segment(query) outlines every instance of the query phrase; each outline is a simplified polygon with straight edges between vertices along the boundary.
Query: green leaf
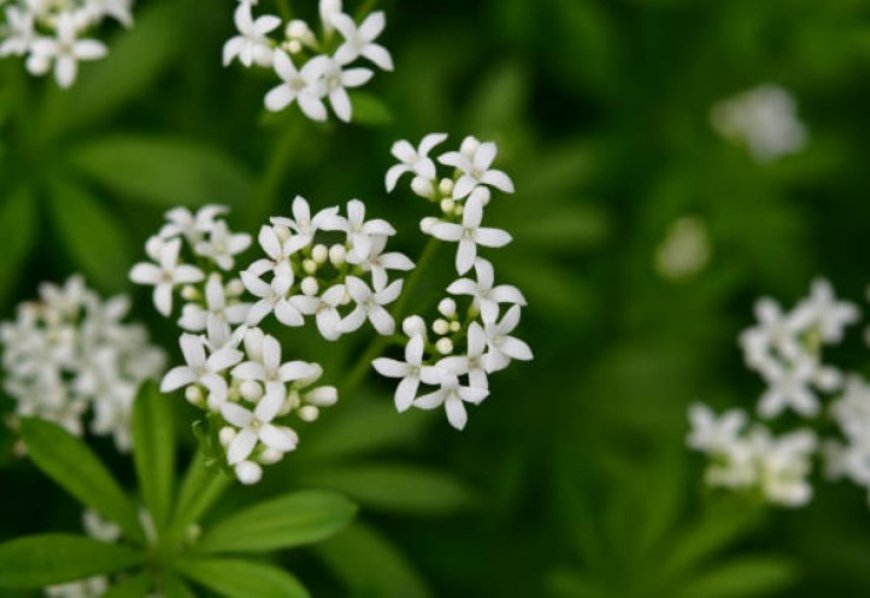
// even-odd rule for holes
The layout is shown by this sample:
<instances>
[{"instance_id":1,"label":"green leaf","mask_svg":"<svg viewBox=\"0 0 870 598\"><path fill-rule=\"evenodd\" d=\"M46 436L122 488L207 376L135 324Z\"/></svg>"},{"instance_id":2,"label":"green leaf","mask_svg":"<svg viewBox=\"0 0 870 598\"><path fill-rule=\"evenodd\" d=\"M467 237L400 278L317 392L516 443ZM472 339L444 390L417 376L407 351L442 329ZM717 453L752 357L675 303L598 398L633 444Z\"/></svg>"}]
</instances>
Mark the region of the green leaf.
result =
<instances>
[{"instance_id":1,"label":"green leaf","mask_svg":"<svg viewBox=\"0 0 870 598\"><path fill-rule=\"evenodd\" d=\"M680 598L733 598L766 595L773 594L786 588L795 580L797 572L791 563L781 558L754 556L736 559L723 565L719 565L710 571L693 579L676 596Z\"/></svg>"},{"instance_id":2,"label":"green leaf","mask_svg":"<svg viewBox=\"0 0 870 598\"><path fill-rule=\"evenodd\" d=\"M197 452L188 469L181 487L172 522L172 527L177 534L183 534L188 526L198 521L219 498L229 486L231 479L216 467L209 467L206 462L206 458L201 452Z\"/></svg>"},{"instance_id":3,"label":"green leaf","mask_svg":"<svg viewBox=\"0 0 870 598\"><path fill-rule=\"evenodd\" d=\"M29 456L42 471L83 504L97 510L102 517L118 524L129 538L142 541L143 535L138 520L136 508L93 452L81 441L56 424L33 418L26 418L21 421L21 434L26 444Z\"/></svg>"},{"instance_id":4,"label":"green leaf","mask_svg":"<svg viewBox=\"0 0 870 598\"><path fill-rule=\"evenodd\" d=\"M166 598L196 598L196 596L187 584L177 575L170 573L165 573L161 578L160 584L162 595Z\"/></svg>"},{"instance_id":5,"label":"green leaf","mask_svg":"<svg viewBox=\"0 0 870 598\"><path fill-rule=\"evenodd\" d=\"M426 514L448 514L470 507L476 502L476 498L470 490L455 478L440 471L400 464L363 464L312 473L304 476L305 484L335 490L352 498L369 507L387 511Z\"/></svg>"},{"instance_id":6,"label":"green leaf","mask_svg":"<svg viewBox=\"0 0 870 598\"><path fill-rule=\"evenodd\" d=\"M580 205L549 210L538 218L523 218L511 223L511 229L518 240L526 248L532 245L553 250L581 250L598 245L606 238L608 231L608 222L604 212L593 207Z\"/></svg>"},{"instance_id":7,"label":"green leaf","mask_svg":"<svg viewBox=\"0 0 870 598\"><path fill-rule=\"evenodd\" d=\"M393 115L385 103L377 97L371 94L364 92L355 91L350 93L353 110L353 114L352 119L354 123L376 127L386 126L393 123L394 119Z\"/></svg>"},{"instance_id":8,"label":"green leaf","mask_svg":"<svg viewBox=\"0 0 870 598\"><path fill-rule=\"evenodd\" d=\"M78 580L124 569L143 562L143 555L128 547L100 542L86 537L67 534L44 534L12 540L0 545L0 587L15 588L36 588Z\"/></svg>"},{"instance_id":9,"label":"green leaf","mask_svg":"<svg viewBox=\"0 0 870 598\"><path fill-rule=\"evenodd\" d=\"M101 120L130 100L144 95L145 90L154 83L160 73L173 64L182 42L188 35L185 15L186 3L158 2L144 6L141 11L137 10L135 26L130 30L121 31L110 45L109 55L98 63L82 65L80 75L74 87L68 90L55 89L47 98L43 118L36 121L43 123L44 135L51 137L73 128L83 128Z\"/></svg>"},{"instance_id":10,"label":"green leaf","mask_svg":"<svg viewBox=\"0 0 870 598\"><path fill-rule=\"evenodd\" d=\"M85 271L90 281L105 290L119 290L127 284L128 270L132 260L123 224L115 219L101 204L97 199L77 186L64 182L56 182L51 187L52 200L51 210L56 228L75 263L75 266Z\"/></svg>"},{"instance_id":11,"label":"green leaf","mask_svg":"<svg viewBox=\"0 0 870 598\"><path fill-rule=\"evenodd\" d=\"M356 514L356 507L345 498L332 492L316 491L304 491L290 494L252 506L234 515L226 517L205 533L195 547L195 551L205 553L228 552L263 552L318 542L333 535L347 526Z\"/></svg>"},{"instance_id":12,"label":"green leaf","mask_svg":"<svg viewBox=\"0 0 870 598\"><path fill-rule=\"evenodd\" d=\"M355 523L339 535L325 542L315 546L314 550L355 595L368 595L388 597L417 598L431 595L424 583L401 551L373 529L360 523Z\"/></svg>"},{"instance_id":13,"label":"green leaf","mask_svg":"<svg viewBox=\"0 0 870 598\"><path fill-rule=\"evenodd\" d=\"M162 529L167 522L173 494L173 479L175 467L175 440L171 398L161 394L153 381L148 381L142 385L135 400L133 412L133 452L139 485L143 500L150 512L158 529Z\"/></svg>"},{"instance_id":14,"label":"green leaf","mask_svg":"<svg viewBox=\"0 0 870 598\"><path fill-rule=\"evenodd\" d=\"M143 201L163 207L170 207L178 204L195 205L206 203L239 204L249 197L251 187L249 174L230 157L213 147L178 138L129 135L115 135L90 141L76 148L69 157L70 161L87 175L119 197Z\"/></svg>"},{"instance_id":15,"label":"green leaf","mask_svg":"<svg viewBox=\"0 0 870 598\"><path fill-rule=\"evenodd\" d=\"M0 238L4 239L3 258L0 262L0 303L5 303L11 294L16 280L23 263L29 255L33 247L37 217L37 207L36 198L25 189L21 188L9 198L0 208Z\"/></svg>"},{"instance_id":16,"label":"green leaf","mask_svg":"<svg viewBox=\"0 0 870 598\"><path fill-rule=\"evenodd\" d=\"M309 596L308 592L293 575L277 567L261 563L234 559L194 559L178 562L177 569L186 577L219 594L231 598L271 597L292 598L300 598Z\"/></svg>"},{"instance_id":17,"label":"green leaf","mask_svg":"<svg viewBox=\"0 0 870 598\"><path fill-rule=\"evenodd\" d=\"M154 586L154 578L149 574L145 573L141 573L136 575L128 577L122 581L111 586L108 591L101 595L101 598L139 598L149 595Z\"/></svg>"}]
</instances>

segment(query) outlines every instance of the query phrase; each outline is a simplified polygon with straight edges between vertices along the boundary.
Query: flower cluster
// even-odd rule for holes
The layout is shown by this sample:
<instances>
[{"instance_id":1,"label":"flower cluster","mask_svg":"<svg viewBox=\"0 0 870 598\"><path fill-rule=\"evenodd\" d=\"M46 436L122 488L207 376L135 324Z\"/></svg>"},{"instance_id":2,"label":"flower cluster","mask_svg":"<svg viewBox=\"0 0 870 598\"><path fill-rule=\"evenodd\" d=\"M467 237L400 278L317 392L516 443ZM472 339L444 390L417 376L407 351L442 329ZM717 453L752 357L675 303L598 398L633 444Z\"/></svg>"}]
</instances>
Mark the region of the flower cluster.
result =
<instances>
[{"instance_id":1,"label":"flower cluster","mask_svg":"<svg viewBox=\"0 0 870 598\"><path fill-rule=\"evenodd\" d=\"M39 417L59 424L75 435L83 434L83 418L91 410L90 430L96 435L112 435L118 448L126 451L131 447L130 420L133 400L143 380L157 377L163 370L165 359L163 352L150 344L147 332L141 325L122 323L130 308L128 297L120 296L104 302L77 276L71 278L62 286L45 283L40 287L40 300L19 305L16 320L0 324L0 340L4 344L3 364L5 372L4 390L14 399L16 415Z\"/></svg>"},{"instance_id":2,"label":"flower cluster","mask_svg":"<svg viewBox=\"0 0 870 598\"><path fill-rule=\"evenodd\" d=\"M243 483L256 483L262 475L262 465L274 463L296 448L298 437L287 421L292 414L307 422L317 420L319 409L333 405L338 399L335 387L314 385L324 372L317 363L283 360L281 343L259 327L272 315L283 326L301 327L310 316L324 338L333 341L370 321L379 334L391 335L395 324L385 307L401 293L402 280L389 281L388 270L411 270L414 264L402 254L384 251L388 238L396 232L384 219L365 220L365 205L357 199L348 202L345 216L335 206L312 215L308 202L300 196L292 202L292 217L275 217L259 231L258 242L264 255L235 273L235 258L252 243L249 235L232 233L221 218L224 209L208 205L194 214L181 207L167 213L168 224L145 245L153 261L135 265L130 275L135 282L154 286L154 305L165 315L170 315L176 288L186 302L177 323L184 331L179 341L186 363L169 371L161 384L164 393L184 388L187 400L208 412L228 462Z\"/></svg>"},{"instance_id":3,"label":"flower cluster","mask_svg":"<svg viewBox=\"0 0 870 598\"><path fill-rule=\"evenodd\" d=\"M41 76L53 69L55 79L61 87L68 88L75 82L79 62L100 59L107 55L107 48L100 40L82 37L97 28L109 17L128 27L132 25L131 0L13 0L5 10L5 22L0 23L0 56L26 56L26 68L32 74Z\"/></svg>"},{"instance_id":4,"label":"flower cluster","mask_svg":"<svg viewBox=\"0 0 870 598\"><path fill-rule=\"evenodd\" d=\"M807 142L807 130L798 117L795 99L785 88L771 84L764 84L717 103L710 112L713 126L718 133L733 143L744 145L755 160L760 163L772 162L784 156L796 153L803 149Z\"/></svg>"},{"instance_id":5,"label":"flower cluster","mask_svg":"<svg viewBox=\"0 0 870 598\"><path fill-rule=\"evenodd\" d=\"M402 326L405 339L404 361L382 357L373 361L373 367L383 376L400 379L395 394L395 405L400 412L412 406L424 409L444 408L451 426L463 430L467 420L465 403L480 404L489 394L488 376L507 367L512 360L531 360L533 355L527 344L511 335L519 323L522 308L526 302L521 292L511 285L496 285L493 264L479 255L479 248L501 248L513 240L506 231L482 226L484 211L491 199L491 188L512 194L513 184L507 173L491 168L497 154L497 144L466 137L459 150L444 153L438 157L438 162L453 169L451 176L440 177L429 153L447 138L442 134L429 134L415 147L405 140L395 143L391 152L400 161L386 173L386 188L391 192L404 174L412 174L411 191L438 206L440 217L426 217L421 222L421 231L437 240L457 244L455 267L459 277L446 288L448 295L438 305L439 316L431 323L432 339L425 320L417 314L406 318ZM419 394L421 384L437 387L433 392ZM465 302L464 310L457 305L457 300ZM475 278L463 277L473 270Z\"/></svg>"},{"instance_id":6,"label":"flower cluster","mask_svg":"<svg viewBox=\"0 0 870 598\"><path fill-rule=\"evenodd\" d=\"M320 12L322 36L318 37L305 21L296 19L289 21L283 28L281 19L274 15L253 16L253 5L258 4L249 0L240 0L234 18L238 34L226 42L223 49L223 61L225 66L236 60L248 68L256 66L274 70L281 83L269 91L265 97L265 105L268 110L277 112L296 102L305 116L316 121L324 121L328 118L326 100L340 120L350 122L352 115L352 105L347 90L365 85L374 75L372 69L351 66L361 58L386 71L393 70L392 58L388 51L375 41L385 28L385 14L380 11L369 14L360 25L343 12L341 0L320 0ZM273 37L276 31L284 33L280 40ZM336 30L344 40L339 43L335 38Z\"/></svg>"},{"instance_id":7,"label":"flower cluster","mask_svg":"<svg viewBox=\"0 0 870 598\"><path fill-rule=\"evenodd\" d=\"M811 457L823 451L831 476L847 476L858 484L870 487L870 473L861 462L870 443L870 393L867 386L858 378L850 379L842 397L826 404L821 400L842 389L844 376L840 370L822 362L822 348L842 342L846 327L858 321L859 311L855 305L837 299L829 283L819 279L813 283L810 294L786 312L773 299L763 298L756 305L757 324L740 335L746 365L764 378L768 386L758 401L757 413L770 424L757 422L749 426L749 415L738 408L717 418L705 405L693 405L690 410L691 430L688 441L689 446L711 457L706 480L713 486L759 490L769 502L799 507L810 500L813 491L807 479L811 471ZM832 439L821 442L808 426L824 415L832 416L847 443ZM780 423L789 412L806 422L800 429L774 437L769 428L775 421Z\"/></svg>"},{"instance_id":8,"label":"flower cluster","mask_svg":"<svg viewBox=\"0 0 870 598\"><path fill-rule=\"evenodd\" d=\"M46 595L51 598L96 598L105 594L109 590L110 582L108 576L100 575L78 581L52 586L45 588ZM86 508L82 517L84 530L89 537L104 543L115 544L121 537L121 529L113 523L104 520L94 511Z\"/></svg>"}]
</instances>

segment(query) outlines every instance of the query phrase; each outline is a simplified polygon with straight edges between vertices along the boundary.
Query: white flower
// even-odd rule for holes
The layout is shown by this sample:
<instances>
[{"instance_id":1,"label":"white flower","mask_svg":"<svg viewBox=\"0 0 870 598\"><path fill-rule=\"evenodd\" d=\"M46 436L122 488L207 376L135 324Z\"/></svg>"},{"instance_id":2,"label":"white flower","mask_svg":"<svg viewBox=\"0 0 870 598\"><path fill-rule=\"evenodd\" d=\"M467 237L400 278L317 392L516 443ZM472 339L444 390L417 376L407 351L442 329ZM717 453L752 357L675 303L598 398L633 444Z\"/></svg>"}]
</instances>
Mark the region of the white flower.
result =
<instances>
[{"instance_id":1,"label":"white flower","mask_svg":"<svg viewBox=\"0 0 870 598\"><path fill-rule=\"evenodd\" d=\"M246 303L227 305L225 289L220 275L214 272L209 278L205 286L205 307L192 303L183 306L182 315L178 323L181 328L193 332L205 331L209 316L215 317L219 320L235 326L244 323L251 305Z\"/></svg>"},{"instance_id":2,"label":"white flower","mask_svg":"<svg viewBox=\"0 0 870 598\"><path fill-rule=\"evenodd\" d=\"M383 70L392 71L394 67L390 53L382 46L373 42L385 28L386 20L383 11L378 11L370 14L358 28L351 17L341 12L332 16L331 22L346 40L339 48L334 55L336 61L343 65L349 64L362 55Z\"/></svg>"},{"instance_id":3,"label":"white flower","mask_svg":"<svg viewBox=\"0 0 870 598\"><path fill-rule=\"evenodd\" d=\"M742 410L736 408L726 412L718 417L707 405L696 403L691 406L689 410L691 429L687 441L688 446L694 449L705 452L726 454L740 441L740 436L748 421L747 414Z\"/></svg>"},{"instance_id":4,"label":"white flower","mask_svg":"<svg viewBox=\"0 0 870 598\"><path fill-rule=\"evenodd\" d=\"M245 347L253 349L247 353L251 359L236 366L231 373L233 378L241 380L251 380L262 384L266 390L266 396L260 401L278 401L277 411L282 406L286 396L286 383L303 380L319 372L316 365L300 361L292 361L282 364L281 345L274 337L257 332L252 334L250 330L245 339Z\"/></svg>"},{"instance_id":5,"label":"white flower","mask_svg":"<svg viewBox=\"0 0 870 598\"><path fill-rule=\"evenodd\" d=\"M56 19L56 38L39 37L31 44L32 60L28 62L28 67L37 74L47 71L49 63L54 60L55 68L54 73L57 84L63 88L69 88L76 78L79 60L96 60L104 57L107 52L106 47L102 42L91 39L79 40L75 19L73 13L63 12Z\"/></svg>"},{"instance_id":6,"label":"white flower","mask_svg":"<svg viewBox=\"0 0 870 598\"><path fill-rule=\"evenodd\" d=\"M812 326L816 327L823 341L827 343L840 343L843 338L845 328L858 320L860 312L854 304L843 301L838 301L829 282L822 279L817 279L812 283L810 296L801 302L795 310L800 311L805 310L809 312L808 318Z\"/></svg>"},{"instance_id":7,"label":"white flower","mask_svg":"<svg viewBox=\"0 0 870 598\"><path fill-rule=\"evenodd\" d=\"M249 266L248 271L259 277L269 271L273 272L276 277L286 278L291 285L294 280L294 273L288 258L304 246L303 241L292 236L283 240L273 226L262 226L258 235L258 242L269 259L259 259Z\"/></svg>"},{"instance_id":8,"label":"white flower","mask_svg":"<svg viewBox=\"0 0 870 598\"><path fill-rule=\"evenodd\" d=\"M0 44L0 57L11 55L22 56L28 52L35 37L34 24L34 16L32 12L14 6L6 7L5 13L6 15L6 24L5 37Z\"/></svg>"},{"instance_id":9,"label":"white flower","mask_svg":"<svg viewBox=\"0 0 870 598\"><path fill-rule=\"evenodd\" d=\"M500 322L486 323L485 328L486 340L489 351L486 360L486 369L490 373L503 369L513 360L529 361L533 359L532 351L525 342L510 335L519 323L521 311L519 306L515 305L508 310Z\"/></svg>"},{"instance_id":10,"label":"white flower","mask_svg":"<svg viewBox=\"0 0 870 598\"><path fill-rule=\"evenodd\" d=\"M480 310L481 316L485 323L494 322L499 316L499 304L504 303L525 306L526 301L520 290L511 285L504 285L494 286L494 271L491 263L484 259L478 258L475 263L475 269L477 276L477 282L465 278L454 281L446 290L453 295L471 295L474 299L474 306Z\"/></svg>"},{"instance_id":11,"label":"white flower","mask_svg":"<svg viewBox=\"0 0 870 598\"><path fill-rule=\"evenodd\" d=\"M818 366L814 361L808 358L796 359L793 365L787 366L773 362L766 365L762 372L769 386L761 398L758 406L758 410L762 417L769 418L775 417L789 407L803 416L814 416L818 411L818 400L815 394L811 389L811 385L816 374Z\"/></svg>"},{"instance_id":12,"label":"white flower","mask_svg":"<svg viewBox=\"0 0 870 598\"><path fill-rule=\"evenodd\" d=\"M245 67L251 67L253 63L262 66L271 66L273 50L268 34L281 25L281 20L275 15L266 15L253 19L251 6L247 3L241 3L237 8L234 15L235 24L239 34L226 42L223 48L223 63L226 67L236 56Z\"/></svg>"},{"instance_id":13,"label":"white flower","mask_svg":"<svg viewBox=\"0 0 870 598\"><path fill-rule=\"evenodd\" d=\"M303 295L296 295L289 299L290 304L303 314L315 316L317 328L324 338L331 341L337 340L341 335L341 317L337 308L343 301L347 292L345 286L339 284L329 288L319 297L311 297Z\"/></svg>"},{"instance_id":14,"label":"white flower","mask_svg":"<svg viewBox=\"0 0 870 598\"><path fill-rule=\"evenodd\" d=\"M484 184L492 186L506 193L514 193L514 187L510 177L502 171L490 168L497 154L497 146L493 141L477 144L473 152L447 152L437 159L443 164L457 168L462 172L462 176L457 180L453 190L453 199L460 199L467 196L479 185Z\"/></svg>"},{"instance_id":15,"label":"white flower","mask_svg":"<svg viewBox=\"0 0 870 598\"><path fill-rule=\"evenodd\" d=\"M334 28L333 22L336 16L342 14L342 0L320 0L319 5L319 13L325 32L331 32Z\"/></svg>"},{"instance_id":16,"label":"white flower","mask_svg":"<svg viewBox=\"0 0 870 598\"><path fill-rule=\"evenodd\" d=\"M386 237L394 235L396 231L388 222L382 219L376 219L365 221L366 208L364 203L357 199L352 199L347 204L347 212L346 229L353 253L363 259L371 253L372 236L377 235Z\"/></svg>"},{"instance_id":17,"label":"white flower","mask_svg":"<svg viewBox=\"0 0 870 598\"><path fill-rule=\"evenodd\" d=\"M216 409L226 400L227 392L227 384L225 379L220 373L240 362L243 357L241 352L231 347L225 347L213 352L207 356L205 340L199 336L183 333L179 342L186 364L182 366L177 366L168 372L161 383L161 392L171 392L183 387L193 384L202 384L209 392L208 402L211 409Z\"/></svg>"},{"instance_id":18,"label":"white flower","mask_svg":"<svg viewBox=\"0 0 870 598\"><path fill-rule=\"evenodd\" d=\"M430 234L434 237L444 241L458 242L459 244L456 256L456 269L459 274L464 274L472 267L477 256L477 245L493 248L500 248L512 242L512 236L504 230L480 226L483 215L483 204L479 201L470 200L466 203L463 213L461 224L440 221L432 225Z\"/></svg>"},{"instance_id":19,"label":"white flower","mask_svg":"<svg viewBox=\"0 0 870 598\"><path fill-rule=\"evenodd\" d=\"M440 384L446 375L444 371L433 366L427 366L422 363L424 353L425 339L421 336L415 336L409 340L405 348L405 362L387 358L377 358L372 363L375 370L383 376L391 378L402 378L396 389L394 400L398 412L405 412L411 405L416 397L420 382L432 385Z\"/></svg>"},{"instance_id":20,"label":"white flower","mask_svg":"<svg viewBox=\"0 0 870 598\"><path fill-rule=\"evenodd\" d=\"M163 226L158 234L162 239L169 240L178 236L183 236L191 245L195 245L201 241L205 234L211 232L215 225L218 217L226 213L228 209L224 206L210 204L202 207L194 214L189 209L182 207L173 208L166 213L165 217L168 222Z\"/></svg>"},{"instance_id":21,"label":"white flower","mask_svg":"<svg viewBox=\"0 0 870 598\"><path fill-rule=\"evenodd\" d=\"M215 223L210 232L208 241L201 241L195 245L195 251L198 255L210 259L220 268L226 271L231 270L234 265L234 256L243 252L251 245L251 236L244 233L231 233L223 220Z\"/></svg>"},{"instance_id":22,"label":"white flower","mask_svg":"<svg viewBox=\"0 0 870 598\"><path fill-rule=\"evenodd\" d=\"M315 121L325 121L327 117L327 111L322 99L325 94L325 90L322 78L328 63L323 57L316 57L311 59L303 66L301 70L297 70L289 56L279 49L274 54L274 70L284 83L269 90L264 100L265 106L271 111L281 111L296 100L304 115Z\"/></svg>"},{"instance_id":23,"label":"white flower","mask_svg":"<svg viewBox=\"0 0 870 598\"><path fill-rule=\"evenodd\" d=\"M427 134L422 140L417 150L407 140L401 140L394 143L391 149L392 155L401 162L393 166L386 173L386 188L388 192L392 192L401 176L409 172L428 180L434 180L437 176L436 167L432 159L428 157L429 152L436 146L445 141L448 135L441 133Z\"/></svg>"},{"instance_id":24,"label":"white flower","mask_svg":"<svg viewBox=\"0 0 870 598\"><path fill-rule=\"evenodd\" d=\"M169 241L152 244L152 258L156 259L157 265L146 262L135 264L130 273L130 278L134 283L154 286L153 300L158 311L166 317L172 312L172 293L175 286L199 282L205 277L202 271L191 265L178 263L179 253L181 246L181 239L174 239Z\"/></svg>"},{"instance_id":25,"label":"white flower","mask_svg":"<svg viewBox=\"0 0 870 598\"><path fill-rule=\"evenodd\" d=\"M740 338L740 343L743 348L747 365L756 369L763 369L772 363L776 365L776 361L771 353L772 349L778 352L787 359L796 359L803 351L800 345L799 335L803 327L803 322L799 321L793 313L785 313L775 301L764 297L755 303L755 312L759 321L758 325L743 332Z\"/></svg>"},{"instance_id":26,"label":"white flower","mask_svg":"<svg viewBox=\"0 0 870 598\"><path fill-rule=\"evenodd\" d=\"M487 339L483 328L477 322L473 322L468 326L467 337L467 348L466 355L445 357L438 362L437 366L446 370L457 376L467 375L470 387L488 389L487 367L486 369L487 357L485 351L487 347Z\"/></svg>"},{"instance_id":27,"label":"white flower","mask_svg":"<svg viewBox=\"0 0 870 598\"><path fill-rule=\"evenodd\" d=\"M357 330L367 318L379 334L386 336L392 334L395 328L395 323L393 318L383 306L391 303L397 299L402 289L403 281L398 279L382 290L373 292L365 282L353 276L348 276L345 282L348 292L356 305L353 311L344 318L340 325L341 331L346 333Z\"/></svg>"},{"instance_id":28,"label":"white flower","mask_svg":"<svg viewBox=\"0 0 870 598\"><path fill-rule=\"evenodd\" d=\"M347 257L348 263L359 266L365 271L370 271L373 285L375 289L383 289L388 283L388 270L408 271L414 269L414 263L402 253L396 252L383 253L388 237L381 235L372 235L370 239L370 247L369 254L362 260L356 252L351 252Z\"/></svg>"},{"instance_id":29,"label":"white flower","mask_svg":"<svg viewBox=\"0 0 870 598\"><path fill-rule=\"evenodd\" d=\"M465 386L461 386L456 376L444 376L441 381L441 389L418 398L412 403L416 407L429 410L444 406L448 420L453 427L459 430L463 429L467 421L467 415L464 402L469 402L477 405L484 401L490 392L485 389Z\"/></svg>"},{"instance_id":30,"label":"white flower","mask_svg":"<svg viewBox=\"0 0 870 598\"><path fill-rule=\"evenodd\" d=\"M291 207L293 219L282 217L272 217L271 221L273 225L285 227L295 233L290 243L290 249L301 248L309 245L313 242L315 234L320 230L329 231L345 231L347 226L346 220L339 216L337 207L326 208L320 211L312 217L308 201L300 196L295 196Z\"/></svg>"},{"instance_id":31,"label":"white flower","mask_svg":"<svg viewBox=\"0 0 870 598\"><path fill-rule=\"evenodd\" d=\"M339 119L345 122L350 122L352 115L352 108L350 98L346 90L364 85L372 78L374 72L365 68L354 68L343 70L342 65L333 59L325 57L323 76L324 86L332 107Z\"/></svg>"},{"instance_id":32,"label":"white flower","mask_svg":"<svg viewBox=\"0 0 870 598\"><path fill-rule=\"evenodd\" d=\"M226 402L221 407L221 413L226 421L241 429L227 448L227 460L230 465L237 465L246 460L254 450L258 441L269 448L284 453L295 450L298 440L298 436L291 428L284 426L278 426L271 423L278 411L280 403L264 399L258 403L253 412L236 403Z\"/></svg>"},{"instance_id":33,"label":"white flower","mask_svg":"<svg viewBox=\"0 0 870 598\"><path fill-rule=\"evenodd\" d=\"M255 263L249 270L241 273L241 277L246 289L252 294L259 299L251 308L248 313L247 324L252 325L258 325L269 313L274 313L279 321L288 326L302 326L305 322L301 314L288 300L288 293L292 285L292 279L282 276L276 276L271 283L264 282L260 277L258 271L254 269Z\"/></svg>"},{"instance_id":34,"label":"white flower","mask_svg":"<svg viewBox=\"0 0 870 598\"><path fill-rule=\"evenodd\" d=\"M811 470L811 456L817 445L816 436L809 430L799 430L774 439L766 428L757 427L752 430L749 439L755 454L759 470L759 484L764 495L773 503L794 507L806 504L812 496L812 487L806 479Z\"/></svg>"}]
</instances>

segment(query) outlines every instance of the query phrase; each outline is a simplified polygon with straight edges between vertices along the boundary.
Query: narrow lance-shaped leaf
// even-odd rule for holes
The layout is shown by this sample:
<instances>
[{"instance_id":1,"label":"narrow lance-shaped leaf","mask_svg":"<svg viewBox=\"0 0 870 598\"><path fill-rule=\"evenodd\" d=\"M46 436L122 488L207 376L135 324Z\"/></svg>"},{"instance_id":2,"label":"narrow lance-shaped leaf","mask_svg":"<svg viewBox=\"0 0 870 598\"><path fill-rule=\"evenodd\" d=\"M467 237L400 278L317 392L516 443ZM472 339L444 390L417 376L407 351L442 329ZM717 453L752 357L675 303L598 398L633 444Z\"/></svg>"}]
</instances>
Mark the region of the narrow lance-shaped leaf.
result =
<instances>
[{"instance_id":1,"label":"narrow lance-shaped leaf","mask_svg":"<svg viewBox=\"0 0 870 598\"><path fill-rule=\"evenodd\" d=\"M0 236L4 241L3 258L0 262L0 302L4 302L9 297L17 275L33 246L37 216L37 207L36 198L26 190L22 188L7 199L0 207Z\"/></svg>"},{"instance_id":2,"label":"narrow lance-shaped leaf","mask_svg":"<svg viewBox=\"0 0 870 598\"><path fill-rule=\"evenodd\" d=\"M142 497L158 528L162 529L168 518L173 492L173 481L175 457L175 437L173 427L172 407L169 402L171 399L161 394L153 381L147 381L141 388L135 400L133 415L133 454Z\"/></svg>"},{"instance_id":3,"label":"narrow lance-shaped leaf","mask_svg":"<svg viewBox=\"0 0 870 598\"><path fill-rule=\"evenodd\" d=\"M16 539L0 545L0 587L11 588L37 588L74 581L121 570L143 562L143 555L128 547L100 542L87 537L65 534L45 534Z\"/></svg>"},{"instance_id":4,"label":"narrow lance-shaped leaf","mask_svg":"<svg viewBox=\"0 0 870 598\"><path fill-rule=\"evenodd\" d=\"M291 494L261 503L224 518L211 529L205 533L194 549L198 552L208 553L225 552L263 552L317 542L329 537L347 526L355 515L356 507L345 498L335 493L322 491L305 491Z\"/></svg>"},{"instance_id":5,"label":"narrow lance-shaped leaf","mask_svg":"<svg viewBox=\"0 0 870 598\"><path fill-rule=\"evenodd\" d=\"M111 586L100 598L138 598L149 595L154 585L154 579L149 573L139 573Z\"/></svg>"},{"instance_id":6,"label":"narrow lance-shaped leaf","mask_svg":"<svg viewBox=\"0 0 870 598\"><path fill-rule=\"evenodd\" d=\"M201 452L197 452L186 474L180 490L172 522L173 531L177 534L183 534L188 526L196 521L205 514L208 510L220 497L230 484L230 478L217 468L207 467L205 455Z\"/></svg>"},{"instance_id":7,"label":"narrow lance-shaped leaf","mask_svg":"<svg viewBox=\"0 0 870 598\"><path fill-rule=\"evenodd\" d=\"M39 468L83 504L96 510L105 518L118 524L130 539L144 540L138 520L136 508L94 453L80 440L74 437L56 424L32 418L22 419L21 432L30 457Z\"/></svg>"},{"instance_id":8,"label":"narrow lance-shaped leaf","mask_svg":"<svg viewBox=\"0 0 870 598\"><path fill-rule=\"evenodd\" d=\"M177 564L177 568L183 575L220 595L230 598L250 598L254 596L292 598L303 598L309 596L308 592L293 575L275 566L243 560L214 558L183 560Z\"/></svg>"},{"instance_id":9,"label":"narrow lance-shaped leaf","mask_svg":"<svg viewBox=\"0 0 870 598\"><path fill-rule=\"evenodd\" d=\"M676 598L734 598L770 595L787 587L795 580L797 571L791 563L781 558L760 556L751 556L736 559L726 563L712 566L710 570L696 577L686 584L682 590L673 594Z\"/></svg>"}]
</instances>

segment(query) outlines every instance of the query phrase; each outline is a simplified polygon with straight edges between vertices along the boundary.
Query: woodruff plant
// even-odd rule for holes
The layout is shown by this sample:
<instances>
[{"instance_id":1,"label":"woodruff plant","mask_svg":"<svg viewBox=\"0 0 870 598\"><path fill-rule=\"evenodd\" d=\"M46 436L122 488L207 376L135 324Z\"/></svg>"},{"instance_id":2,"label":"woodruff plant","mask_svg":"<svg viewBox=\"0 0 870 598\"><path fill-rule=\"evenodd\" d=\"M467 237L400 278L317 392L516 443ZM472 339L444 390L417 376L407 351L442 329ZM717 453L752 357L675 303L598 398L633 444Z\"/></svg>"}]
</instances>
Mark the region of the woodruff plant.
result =
<instances>
[{"instance_id":1,"label":"woodruff plant","mask_svg":"<svg viewBox=\"0 0 870 598\"><path fill-rule=\"evenodd\" d=\"M498 150L494 143L467 138L458 152L444 153L438 161L454 169L452 176L439 177L427 152L447 137L429 134L416 150L406 141L396 143L392 151L401 161L386 176L389 191L403 172L414 172L412 188L439 208L440 217L426 217L420 228L432 238L420 261L427 261L438 241L457 242L456 267L460 276L474 268L477 279L459 278L446 291L468 301L463 315L452 298L443 299L438 305L441 315L430 326L438 340L429 341L425 320L417 314L403 319L403 335L393 335L408 291L402 279L390 280L390 273L414 270L414 263L401 253L385 251L395 229L383 219L366 219L366 206L358 199L349 200L343 213L337 205L313 213L307 199L295 197L289 216L275 216L259 230L258 240L263 256L236 270L235 258L251 244L250 236L229 231L221 207L207 206L194 214L181 207L167 213L167 225L145 245L152 262L139 263L130 271L133 282L154 286L154 304L163 315L170 316L176 294L185 302L178 320L185 363L169 370L160 388L167 393L182 388L188 401L205 411L209 437L242 484L259 482L263 465L274 464L296 448L299 440L293 423L316 421L320 409L336 404L339 391L333 386L316 386L324 371L319 364L285 358L289 350L261 327L273 318L283 327L298 327L313 318L322 337L333 342L369 323L382 340L373 343L360 362L388 377L401 378L395 397L397 410L445 408L450 424L461 430L466 422L465 402L479 404L489 395L487 375L505 368L514 359L532 359L530 347L512 335L526 301L516 287L495 286L492 264L478 256L478 247L501 247L512 241L508 232L481 226L484 211L491 199L490 186L509 192L514 188L507 174L490 168ZM405 362L380 355L394 341L405 347ZM418 397L420 383L437 388Z\"/></svg>"}]
</instances>

